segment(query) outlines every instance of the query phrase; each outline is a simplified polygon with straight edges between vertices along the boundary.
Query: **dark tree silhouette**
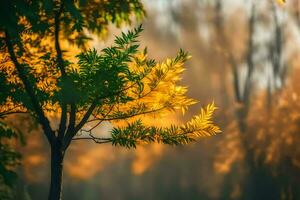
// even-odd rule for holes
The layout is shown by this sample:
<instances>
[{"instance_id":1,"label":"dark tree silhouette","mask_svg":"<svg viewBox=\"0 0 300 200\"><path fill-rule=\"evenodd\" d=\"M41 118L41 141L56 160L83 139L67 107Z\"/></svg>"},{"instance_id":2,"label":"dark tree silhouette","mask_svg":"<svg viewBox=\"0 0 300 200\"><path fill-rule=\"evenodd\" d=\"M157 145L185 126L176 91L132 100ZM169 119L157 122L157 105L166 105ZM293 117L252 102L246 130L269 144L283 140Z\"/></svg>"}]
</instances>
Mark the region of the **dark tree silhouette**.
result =
<instances>
[{"instance_id":1,"label":"dark tree silhouette","mask_svg":"<svg viewBox=\"0 0 300 200\"><path fill-rule=\"evenodd\" d=\"M75 1L70 0L54 1L26 1L3 1L0 5L0 45L2 59L0 77L2 123L7 116L18 113L24 113L31 116L33 120L39 124L50 146L51 152L51 181L48 199L55 200L61 199L63 163L65 153L73 140L90 140L100 144L109 143L130 148L142 143L158 142L173 145L186 144L200 137L213 135L221 131L212 123L212 115L215 108L213 103L209 105L184 125L173 125L169 127L157 127L144 124L141 116L162 113L179 110L185 112L189 106L197 102L185 96L188 89L177 84L184 69L184 62L190 57L181 50L175 58L159 63L147 57L147 48L140 52L138 38L142 30L141 26L116 38L114 44L110 47L105 48L99 53L94 49L88 51L91 34L104 35L110 22L117 25L130 24L133 18L139 19L143 17L145 12L141 3L137 0L121 1ZM114 125L110 137L97 137L92 131L104 121L109 121ZM60 121L57 125L49 119L50 114ZM121 126L117 122L125 120L126 124ZM88 136L81 136L77 133L84 133Z\"/></svg>"}]
</instances>

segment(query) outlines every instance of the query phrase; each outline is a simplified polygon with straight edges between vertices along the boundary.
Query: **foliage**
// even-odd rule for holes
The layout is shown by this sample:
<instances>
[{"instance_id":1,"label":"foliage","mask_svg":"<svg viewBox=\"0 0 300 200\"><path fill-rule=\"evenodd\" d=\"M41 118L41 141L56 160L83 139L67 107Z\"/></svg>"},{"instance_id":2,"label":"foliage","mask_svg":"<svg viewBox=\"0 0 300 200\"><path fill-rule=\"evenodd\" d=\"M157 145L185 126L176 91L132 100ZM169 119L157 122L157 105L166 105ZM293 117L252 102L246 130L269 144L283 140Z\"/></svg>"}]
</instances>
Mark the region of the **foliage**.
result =
<instances>
[{"instance_id":1,"label":"foliage","mask_svg":"<svg viewBox=\"0 0 300 200\"><path fill-rule=\"evenodd\" d=\"M299 139L299 126L300 116L298 112L300 108L299 99L300 82L298 80L297 74L299 74L299 69L293 69L293 74L291 74L288 84L281 90L274 92L271 103L267 95L263 94L257 97L257 102L255 103L248 119L249 127L255 133L248 133L248 140L252 142L252 148L254 149L256 157L260 159L263 164L271 166L275 172L279 171L280 167L290 165L290 167L299 170L300 164L300 152L297 146ZM266 99L268 104L268 109L265 109ZM260 116L256 116L256 113L260 113Z\"/></svg>"},{"instance_id":2,"label":"foliage","mask_svg":"<svg viewBox=\"0 0 300 200\"><path fill-rule=\"evenodd\" d=\"M58 19L63 12L63 15L60 21L63 37L70 42L79 46L85 46L87 41L91 39L88 32L103 35L107 34L107 30L110 23L116 24L118 27L125 23L130 24L133 20L132 16L134 15L137 20L141 19L145 14L142 3L137 0L118 1L118 0L109 1L85 0L80 0L76 1L68 0L61 1L57 0L54 1L50 0L40 1L14 0L12 1L2 1L0 4L0 28L3 32L5 30L10 33L11 37L17 40L19 45L22 46L22 34L27 33L36 34L40 37L35 38L35 41L31 41L37 45L44 38L48 36L54 36L55 17ZM1 45L4 45L3 40Z\"/></svg>"},{"instance_id":3,"label":"foliage","mask_svg":"<svg viewBox=\"0 0 300 200\"><path fill-rule=\"evenodd\" d=\"M197 137L208 136L212 135L219 132L219 128L212 124L211 119L212 112L215 110L214 104L209 104L205 110L201 108L201 114L195 117L185 125L179 126L174 125L170 127L166 128L158 128L153 126L149 127L143 125L141 120L134 121L133 123L129 123L125 128L114 128L112 132L112 138L111 140L113 145L119 145L129 147L136 147L136 143L142 142L146 143L153 142L163 143L172 145L185 144L195 140Z\"/></svg>"},{"instance_id":4,"label":"foliage","mask_svg":"<svg viewBox=\"0 0 300 200\"><path fill-rule=\"evenodd\" d=\"M150 115L155 116L174 111L180 110L184 113L190 105L195 104L195 100L186 97L187 88L179 85L180 77L184 69L184 63L190 57L184 51L180 50L175 58L160 62L147 58L147 49L140 51L138 37L142 31L142 26L116 37L113 45L104 49L99 52L94 49L88 50L90 45L88 41L95 35L102 35L106 33L110 23L120 26L142 18L145 14L141 3L137 0L117 1L87 1L83 0L73 1L69 0L57 1L30 1L20 0L18 1L5 1L0 3L0 35L1 67L0 80L1 92L0 99L1 123L5 124L7 115L22 113L29 114L39 124L51 147L53 167L59 167L59 163L53 163L57 161L62 162L64 154L72 140L89 139L99 143L110 143L121 146L134 147L139 143L146 142L160 142L173 145L185 144L203 136L209 136L220 132L219 128L212 123L212 115L215 108L214 104L209 105L190 121L183 125L160 128L145 124L140 116ZM110 121L114 127L111 131L111 137L103 138L95 137L92 132L94 128L100 125L104 121ZM49 199L59 199L61 187L52 181ZM90 137L85 138L75 135L83 131L88 132ZM57 126L51 119L55 118L60 122ZM58 179L62 178L58 173L52 173Z\"/></svg>"},{"instance_id":5,"label":"foliage","mask_svg":"<svg viewBox=\"0 0 300 200\"><path fill-rule=\"evenodd\" d=\"M5 115L11 113L12 110L9 110L14 106L9 100L9 104L7 101L7 97L9 94L10 89L10 85L5 83L5 78L4 74L0 71L0 86L1 90L0 97L0 105L7 103L4 110L1 106L0 115L0 199L6 200L15 198L13 193L15 180L16 180L16 175L15 168L18 164L20 159L20 154L14 150L11 144L12 140L17 138L17 134L9 125L5 123L4 118Z\"/></svg>"},{"instance_id":6,"label":"foliage","mask_svg":"<svg viewBox=\"0 0 300 200\"><path fill-rule=\"evenodd\" d=\"M212 114L215 109L214 104L210 104L206 109L202 109L200 115L195 117L189 122L182 126L172 126L168 128L161 128L149 127L143 124L141 119L135 119L142 115L156 115L171 111L181 110L184 114L189 105L193 105L196 101L185 96L187 88L177 84L184 69L183 64L189 58L188 54L181 50L174 59L168 59L164 62L159 63L147 57L147 49L139 51L138 37L142 30L141 26L116 38L113 46L105 48L99 53L94 49L83 52L77 55L78 62L65 64L66 77L62 77L54 64L51 70L44 72L42 78L35 67L25 66L32 83L37 83L34 87L40 103L47 114L62 112L61 106L65 103L76 106L77 110L73 134L75 135L85 124L91 124L97 122L96 126L105 121L113 122L127 119L135 121L122 128L118 127L113 129L111 138L94 138L91 132L95 127L83 131L90 132L90 138L97 142L111 142L115 145L134 147L138 141L149 142L162 142L168 144L185 144L194 140L198 137L213 135L219 132L219 128L214 125L211 121ZM14 84L13 76L7 72L2 84L11 89L6 106L13 104L19 104L14 112L34 112L35 108L19 83ZM93 109L89 116L85 117L91 108ZM80 123L83 119L84 124Z\"/></svg>"},{"instance_id":7,"label":"foliage","mask_svg":"<svg viewBox=\"0 0 300 200\"><path fill-rule=\"evenodd\" d=\"M20 156L9 144L7 140L9 139L16 138L17 136L15 132L10 129L7 125L2 122L0 122L0 199L6 200L7 199L12 199L13 197L14 182L16 178L15 167L18 163Z\"/></svg>"}]
</instances>

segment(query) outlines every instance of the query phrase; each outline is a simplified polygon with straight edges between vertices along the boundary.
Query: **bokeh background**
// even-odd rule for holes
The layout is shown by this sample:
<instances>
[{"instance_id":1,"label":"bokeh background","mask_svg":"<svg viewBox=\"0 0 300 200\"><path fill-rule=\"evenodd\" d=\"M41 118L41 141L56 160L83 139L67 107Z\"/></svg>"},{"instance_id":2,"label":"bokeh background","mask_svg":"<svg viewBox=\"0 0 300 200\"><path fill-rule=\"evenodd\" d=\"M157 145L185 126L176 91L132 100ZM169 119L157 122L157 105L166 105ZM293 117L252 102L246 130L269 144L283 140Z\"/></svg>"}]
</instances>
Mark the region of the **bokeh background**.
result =
<instances>
[{"instance_id":1,"label":"bokeh background","mask_svg":"<svg viewBox=\"0 0 300 200\"><path fill-rule=\"evenodd\" d=\"M222 129L222 133L216 136L205 138L189 146L171 147L159 144L140 146L134 150L112 147L108 144L99 145L83 141L74 141L66 157L64 173L64 199L80 200L84 199L91 200L126 200L143 199L147 200L172 199L199 199L203 200L226 199L300 199L300 71L300 0L287 0L287 4L280 4L273 0L158 0L144 1L147 16L142 23L145 29L140 38L143 46L147 46L150 57L160 60L174 56L181 47L193 56L188 62L182 82L189 87L189 96L199 100L199 104L193 106L185 116L171 115L161 119L154 119L157 124L179 123L187 120L203 106L214 101L218 107L215 118L216 122ZM18 167L19 181L17 191L20 195L18 199L30 199L35 200L46 199L48 191L49 169L49 155L47 143L38 131L31 131L30 136L35 138L27 141L27 145L18 147L23 154L22 165ZM105 40L95 38L93 46L99 50L112 43L113 37L122 31L111 26L109 35ZM111 128L108 123L96 131L104 134ZM20 127L32 129L19 119ZM142 22L136 22L133 27ZM131 28L125 26L122 30Z\"/></svg>"}]
</instances>

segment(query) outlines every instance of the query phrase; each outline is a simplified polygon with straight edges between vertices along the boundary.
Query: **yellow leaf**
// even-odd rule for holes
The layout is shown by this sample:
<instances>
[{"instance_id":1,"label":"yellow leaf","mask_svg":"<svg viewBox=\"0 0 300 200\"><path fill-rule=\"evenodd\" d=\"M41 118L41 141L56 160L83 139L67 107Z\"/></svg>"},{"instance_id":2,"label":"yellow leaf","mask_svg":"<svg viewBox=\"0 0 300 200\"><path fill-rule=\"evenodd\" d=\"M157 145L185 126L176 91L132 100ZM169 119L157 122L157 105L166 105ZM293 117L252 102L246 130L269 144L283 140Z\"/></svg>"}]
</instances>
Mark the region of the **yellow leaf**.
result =
<instances>
[{"instance_id":1,"label":"yellow leaf","mask_svg":"<svg viewBox=\"0 0 300 200\"><path fill-rule=\"evenodd\" d=\"M278 4L282 5L286 3L286 0L276 0Z\"/></svg>"}]
</instances>

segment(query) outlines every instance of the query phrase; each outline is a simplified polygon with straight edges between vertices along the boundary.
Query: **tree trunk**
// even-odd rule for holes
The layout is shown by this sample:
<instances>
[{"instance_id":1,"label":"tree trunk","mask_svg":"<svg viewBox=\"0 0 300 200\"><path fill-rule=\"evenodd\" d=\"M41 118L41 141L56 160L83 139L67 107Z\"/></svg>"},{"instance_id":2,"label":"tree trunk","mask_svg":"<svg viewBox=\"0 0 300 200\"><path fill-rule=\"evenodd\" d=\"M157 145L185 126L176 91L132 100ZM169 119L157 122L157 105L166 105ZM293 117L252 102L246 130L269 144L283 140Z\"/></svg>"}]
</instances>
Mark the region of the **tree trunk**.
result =
<instances>
[{"instance_id":1,"label":"tree trunk","mask_svg":"<svg viewBox=\"0 0 300 200\"><path fill-rule=\"evenodd\" d=\"M58 142L54 142L57 144L52 145L51 148L51 182L50 189L49 193L48 200L61 200L62 192L62 183L63 163L64 153L61 149L61 145L57 143L60 143Z\"/></svg>"}]
</instances>

